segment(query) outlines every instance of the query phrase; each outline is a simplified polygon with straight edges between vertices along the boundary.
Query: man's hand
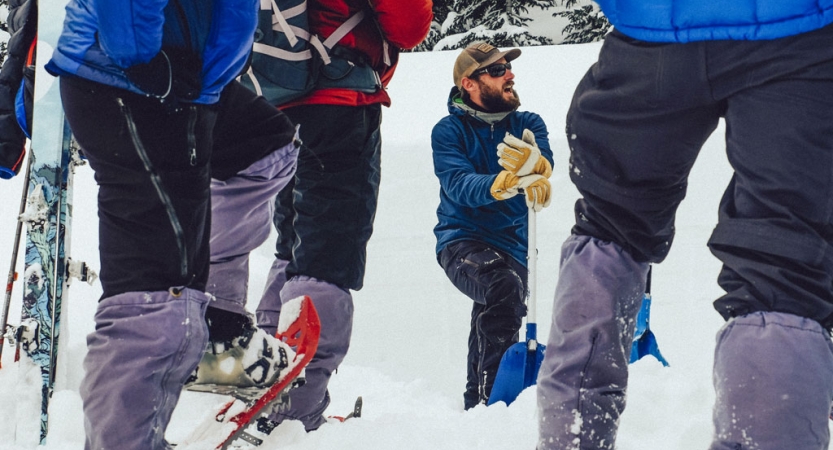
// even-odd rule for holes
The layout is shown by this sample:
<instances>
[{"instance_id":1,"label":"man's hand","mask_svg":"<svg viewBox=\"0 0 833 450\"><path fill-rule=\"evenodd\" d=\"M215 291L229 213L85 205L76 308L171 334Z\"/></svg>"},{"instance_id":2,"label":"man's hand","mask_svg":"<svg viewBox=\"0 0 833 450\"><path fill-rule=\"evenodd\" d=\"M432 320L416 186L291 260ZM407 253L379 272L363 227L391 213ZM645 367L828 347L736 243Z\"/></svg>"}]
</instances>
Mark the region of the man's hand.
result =
<instances>
[{"instance_id":1,"label":"man's hand","mask_svg":"<svg viewBox=\"0 0 833 450\"><path fill-rule=\"evenodd\" d=\"M518 184L521 179L508 171L504 170L499 173L492 185L490 191L491 195L497 200L505 200L513 197L518 194Z\"/></svg>"},{"instance_id":2,"label":"man's hand","mask_svg":"<svg viewBox=\"0 0 833 450\"><path fill-rule=\"evenodd\" d=\"M164 51L161 51L147 63L137 64L123 70L130 82L142 91L149 96L160 98L166 98L171 90L173 77L171 63Z\"/></svg>"},{"instance_id":3,"label":"man's hand","mask_svg":"<svg viewBox=\"0 0 833 450\"><path fill-rule=\"evenodd\" d=\"M196 100L200 96L202 88L201 72L203 63L201 58L191 51L173 48L162 50L152 59L147 63L135 65L124 70L129 81L149 96L164 99L172 93L177 99L191 101Z\"/></svg>"},{"instance_id":4,"label":"man's hand","mask_svg":"<svg viewBox=\"0 0 833 450\"><path fill-rule=\"evenodd\" d=\"M520 177L516 187L523 190L526 196L526 202L528 207L532 207L537 213L545 207L549 206L551 201L551 183L542 175L536 174Z\"/></svg>"},{"instance_id":5,"label":"man's hand","mask_svg":"<svg viewBox=\"0 0 833 450\"><path fill-rule=\"evenodd\" d=\"M542 156L535 140L534 133L528 129L524 129L521 140L507 132L503 143L497 145L497 154L499 158L499 164L506 170L518 176L524 176L532 174L538 174L548 178L552 175L552 167L548 160Z\"/></svg>"}]
</instances>

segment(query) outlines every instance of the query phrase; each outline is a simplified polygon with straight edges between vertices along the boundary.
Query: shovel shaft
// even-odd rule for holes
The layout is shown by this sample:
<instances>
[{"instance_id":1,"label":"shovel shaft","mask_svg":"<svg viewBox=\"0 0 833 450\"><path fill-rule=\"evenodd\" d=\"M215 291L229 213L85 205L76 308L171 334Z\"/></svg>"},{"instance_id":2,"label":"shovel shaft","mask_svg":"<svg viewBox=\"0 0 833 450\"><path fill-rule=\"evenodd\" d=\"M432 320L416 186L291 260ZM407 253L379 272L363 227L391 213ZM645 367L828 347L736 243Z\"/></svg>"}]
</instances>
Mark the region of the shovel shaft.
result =
<instances>
[{"instance_id":1,"label":"shovel shaft","mask_svg":"<svg viewBox=\"0 0 833 450\"><path fill-rule=\"evenodd\" d=\"M537 232L536 213L533 207L529 207L528 212L528 278L527 282L528 286L528 301L527 330L529 335L530 324L536 323L537 266L537 245L536 238ZM534 334L534 326L532 328Z\"/></svg>"},{"instance_id":2,"label":"shovel shaft","mask_svg":"<svg viewBox=\"0 0 833 450\"><path fill-rule=\"evenodd\" d=\"M526 388L536 384L538 371L543 360L545 346L537 342L536 307L536 285L537 263L536 232L536 213L530 206L528 216L529 223L528 232L528 277L527 281L528 299L528 311L526 327L526 342L519 342L511 346L502 357L488 403L490 405L500 401L511 404L520 393Z\"/></svg>"}]
</instances>

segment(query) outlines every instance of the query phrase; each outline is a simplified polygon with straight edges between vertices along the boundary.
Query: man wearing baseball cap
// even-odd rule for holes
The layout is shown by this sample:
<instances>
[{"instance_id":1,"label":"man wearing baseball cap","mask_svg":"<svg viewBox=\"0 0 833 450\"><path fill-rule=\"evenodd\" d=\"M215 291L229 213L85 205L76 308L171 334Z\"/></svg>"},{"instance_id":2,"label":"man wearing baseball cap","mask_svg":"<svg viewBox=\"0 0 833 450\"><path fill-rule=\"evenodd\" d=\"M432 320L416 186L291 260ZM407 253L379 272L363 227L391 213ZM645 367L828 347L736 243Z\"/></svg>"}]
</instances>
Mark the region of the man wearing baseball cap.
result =
<instances>
[{"instance_id":1,"label":"man wearing baseball cap","mask_svg":"<svg viewBox=\"0 0 833 450\"><path fill-rule=\"evenodd\" d=\"M431 133L435 173L440 182L440 203L437 210L438 222L434 230L437 240L436 252L439 263L452 283L473 301L468 349L467 382L463 400L465 409L487 403L502 355L518 338L522 317L526 315L527 274L528 208L538 211L550 204L550 185L548 178L552 172L552 153L549 148L547 129L541 117L534 113L518 111L520 104L510 63L521 55L519 48L503 51L487 43L475 43L464 49L456 60L453 72L454 85L448 100L449 115L440 120Z\"/></svg>"}]
</instances>

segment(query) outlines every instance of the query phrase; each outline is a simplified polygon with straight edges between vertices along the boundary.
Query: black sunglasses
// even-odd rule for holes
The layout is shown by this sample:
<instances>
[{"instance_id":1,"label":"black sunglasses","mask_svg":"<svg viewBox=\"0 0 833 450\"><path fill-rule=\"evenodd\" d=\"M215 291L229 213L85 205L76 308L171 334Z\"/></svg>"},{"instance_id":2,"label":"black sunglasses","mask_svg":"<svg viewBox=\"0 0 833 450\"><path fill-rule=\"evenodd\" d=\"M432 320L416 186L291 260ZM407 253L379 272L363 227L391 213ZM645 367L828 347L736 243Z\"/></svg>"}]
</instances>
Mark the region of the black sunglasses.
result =
<instances>
[{"instance_id":1,"label":"black sunglasses","mask_svg":"<svg viewBox=\"0 0 833 450\"><path fill-rule=\"evenodd\" d=\"M506 71L512 69L511 63L507 62L508 63L497 64L493 64L476 70L472 73L471 77L479 76L480 74L487 73L492 77L501 77L505 75Z\"/></svg>"}]
</instances>

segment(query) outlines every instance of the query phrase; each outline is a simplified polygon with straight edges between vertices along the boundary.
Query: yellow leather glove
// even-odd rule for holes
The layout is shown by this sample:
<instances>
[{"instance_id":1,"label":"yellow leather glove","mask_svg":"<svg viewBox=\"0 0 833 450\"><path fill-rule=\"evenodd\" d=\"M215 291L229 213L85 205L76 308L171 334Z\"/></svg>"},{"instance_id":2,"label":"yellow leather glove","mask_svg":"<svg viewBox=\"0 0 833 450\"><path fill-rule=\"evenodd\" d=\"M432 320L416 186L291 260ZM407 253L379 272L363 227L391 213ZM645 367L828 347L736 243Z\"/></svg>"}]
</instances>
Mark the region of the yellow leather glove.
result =
<instances>
[{"instance_id":1,"label":"yellow leather glove","mask_svg":"<svg viewBox=\"0 0 833 450\"><path fill-rule=\"evenodd\" d=\"M549 206L551 201L551 183L542 175L536 174L520 177L516 187L524 190L527 206L533 208L537 213L545 207Z\"/></svg>"},{"instance_id":2,"label":"yellow leather glove","mask_svg":"<svg viewBox=\"0 0 833 450\"><path fill-rule=\"evenodd\" d=\"M499 173L492 185L490 191L491 195L497 200L505 200L513 197L518 194L518 185L520 178L508 171L504 170Z\"/></svg>"},{"instance_id":3,"label":"yellow leather glove","mask_svg":"<svg viewBox=\"0 0 833 450\"><path fill-rule=\"evenodd\" d=\"M546 179L550 177L552 173L552 167L548 160L542 156L535 140L534 133L528 129L524 129L521 140L507 132L503 142L497 146L497 154L499 158L499 163L504 169L509 171L518 176L524 176L532 174L538 174L543 175Z\"/></svg>"}]
</instances>

